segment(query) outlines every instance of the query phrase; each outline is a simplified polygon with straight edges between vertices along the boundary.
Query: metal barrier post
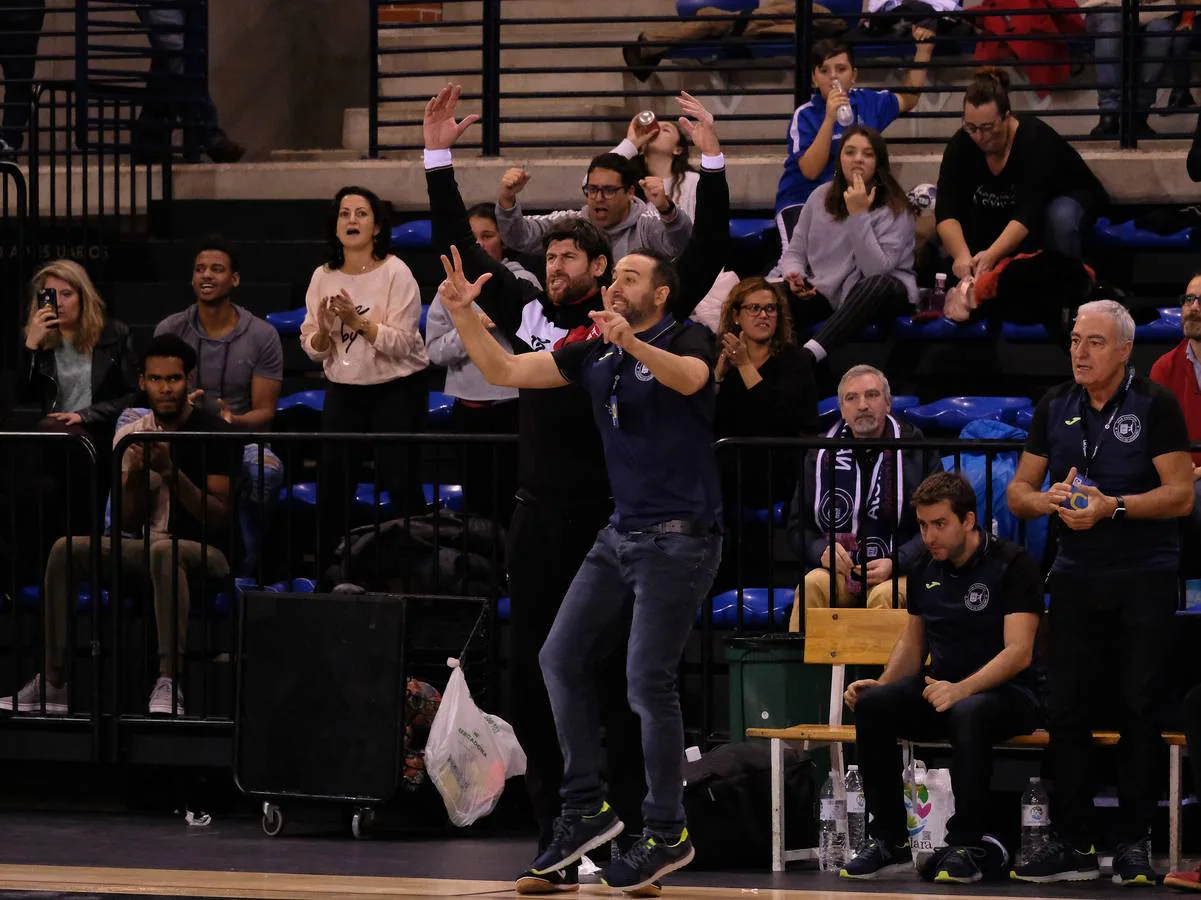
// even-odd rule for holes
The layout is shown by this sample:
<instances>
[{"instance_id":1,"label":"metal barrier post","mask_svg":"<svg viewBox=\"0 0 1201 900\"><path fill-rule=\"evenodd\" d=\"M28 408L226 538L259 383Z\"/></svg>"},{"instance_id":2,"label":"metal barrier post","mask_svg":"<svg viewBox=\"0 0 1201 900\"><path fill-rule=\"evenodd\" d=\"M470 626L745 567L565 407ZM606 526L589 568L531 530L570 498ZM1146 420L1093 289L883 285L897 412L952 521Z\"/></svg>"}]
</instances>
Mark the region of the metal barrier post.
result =
<instances>
[{"instance_id":1,"label":"metal barrier post","mask_svg":"<svg viewBox=\"0 0 1201 900\"><path fill-rule=\"evenodd\" d=\"M378 109L380 92L379 85L381 74L379 51L379 29L381 29L379 0L368 0L370 20L368 29L370 70L368 108L368 157L374 159L379 158L379 113Z\"/></svg>"},{"instance_id":2,"label":"metal barrier post","mask_svg":"<svg viewBox=\"0 0 1201 900\"><path fill-rule=\"evenodd\" d=\"M482 82L482 151L484 156L499 156L500 150L500 82L501 0L483 3L482 53L483 57Z\"/></svg>"},{"instance_id":3,"label":"metal barrier post","mask_svg":"<svg viewBox=\"0 0 1201 900\"><path fill-rule=\"evenodd\" d=\"M1121 7L1122 35L1121 48L1121 86L1119 114L1119 146L1125 149L1135 149L1138 143L1136 123L1140 114L1145 114L1137 109L1138 99L1138 66L1137 51L1139 44L1139 0L1122 0Z\"/></svg>"},{"instance_id":4,"label":"metal barrier post","mask_svg":"<svg viewBox=\"0 0 1201 900\"><path fill-rule=\"evenodd\" d=\"M809 49L812 44L812 7L809 0L796 0L796 18L794 30L794 48L795 56L794 93L793 102L794 108L803 105L810 98L812 91L812 72L809 64Z\"/></svg>"}]
</instances>

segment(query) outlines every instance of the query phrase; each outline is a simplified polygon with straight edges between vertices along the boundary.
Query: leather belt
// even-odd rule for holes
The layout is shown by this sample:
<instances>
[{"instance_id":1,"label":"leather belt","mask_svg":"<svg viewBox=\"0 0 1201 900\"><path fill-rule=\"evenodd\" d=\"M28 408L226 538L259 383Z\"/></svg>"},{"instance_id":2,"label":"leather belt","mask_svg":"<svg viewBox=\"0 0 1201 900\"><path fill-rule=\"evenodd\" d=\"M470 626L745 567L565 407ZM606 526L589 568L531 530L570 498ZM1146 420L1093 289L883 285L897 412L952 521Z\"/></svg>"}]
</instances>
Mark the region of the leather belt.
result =
<instances>
[{"instance_id":1,"label":"leather belt","mask_svg":"<svg viewBox=\"0 0 1201 900\"><path fill-rule=\"evenodd\" d=\"M675 534L697 537L705 537L714 534L715 530L713 525L689 520L671 520L632 530L628 533Z\"/></svg>"}]
</instances>

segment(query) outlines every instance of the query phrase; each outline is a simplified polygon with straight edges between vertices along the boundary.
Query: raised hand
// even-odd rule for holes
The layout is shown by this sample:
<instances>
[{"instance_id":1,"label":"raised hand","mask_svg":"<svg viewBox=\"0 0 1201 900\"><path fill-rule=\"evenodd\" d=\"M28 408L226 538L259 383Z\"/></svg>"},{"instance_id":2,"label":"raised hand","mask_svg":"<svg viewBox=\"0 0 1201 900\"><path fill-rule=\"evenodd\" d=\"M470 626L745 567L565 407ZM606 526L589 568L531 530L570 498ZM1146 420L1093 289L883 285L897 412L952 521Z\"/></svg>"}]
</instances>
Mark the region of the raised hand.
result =
<instances>
[{"instance_id":1,"label":"raised hand","mask_svg":"<svg viewBox=\"0 0 1201 900\"><path fill-rule=\"evenodd\" d=\"M438 294L445 308L452 313L468 310L481 294L483 286L492 278L491 272L485 272L473 282L468 281L464 273L461 256L456 246L452 244L450 259L445 254L440 257L447 278L439 285Z\"/></svg>"},{"instance_id":2,"label":"raised hand","mask_svg":"<svg viewBox=\"0 0 1201 900\"><path fill-rule=\"evenodd\" d=\"M749 360L746 343L742 336L729 333L722 335L722 356L727 360L729 365L736 368L745 365Z\"/></svg>"},{"instance_id":3,"label":"raised hand","mask_svg":"<svg viewBox=\"0 0 1201 900\"><path fill-rule=\"evenodd\" d=\"M338 294L327 298L328 309L347 327L356 330L360 318L355 303L345 289L341 289Z\"/></svg>"},{"instance_id":4,"label":"raised hand","mask_svg":"<svg viewBox=\"0 0 1201 900\"><path fill-rule=\"evenodd\" d=\"M36 350L42 343L50 332L58 327L58 319L55 309L50 305L38 307L31 318L25 340L25 345L28 350Z\"/></svg>"},{"instance_id":5,"label":"raised hand","mask_svg":"<svg viewBox=\"0 0 1201 900\"><path fill-rule=\"evenodd\" d=\"M874 186L868 191L860 173L854 172L851 182L843 195L849 215L858 215L870 211L876 195L876 187Z\"/></svg>"},{"instance_id":6,"label":"raised hand","mask_svg":"<svg viewBox=\"0 0 1201 900\"><path fill-rule=\"evenodd\" d=\"M677 100L684 115L679 118L678 123L681 130L705 156L716 156L722 152L714 124L714 117L696 98L686 92L681 92Z\"/></svg>"},{"instance_id":7,"label":"raised hand","mask_svg":"<svg viewBox=\"0 0 1201 900\"><path fill-rule=\"evenodd\" d=\"M640 154L644 151L649 142L659 133L660 127L657 121L649 127L642 126L638 120L640 113L632 117L627 128L626 139L632 143Z\"/></svg>"},{"instance_id":8,"label":"raised hand","mask_svg":"<svg viewBox=\"0 0 1201 900\"><path fill-rule=\"evenodd\" d=\"M521 167L508 168L501 178L498 199L503 208L511 208L517 203L517 196L528 183L531 177L530 173Z\"/></svg>"},{"instance_id":9,"label":"raised hand","mask_svg":"<svg viewBox=\"0 0 1201 900\"><path fill-rule=\"evenodd\" d=\"M601 329L601 337L604 342L628 350L637 340L633 331L627 320L621 314L609 309L589 312L589 316Z\"/></svg>"},{"instance_id":10,"label":"raised hand","mask_svg":"<svg viewBox=\"0 0 1201 900\"><path fill-rule=\"evenodd\" d=\"M426 105L423 118L423 129L424 145L427 150L449 149L455 145L465 130L481 118L474 114L464 117L461 121L455 122L454 114L461 92L461 86L456 84L447 84Z\"/></svg>"},{"instance_id":11,"label":"raised hand","mask_svg":"<svg viewBox=\"0 0 1201 900\"><path fill-rule=\"evenodd\" d=\"M649 176L640 180L639 184L646 196L648 202L652 204L661 213L666 213L672 204L665 191L663 179L657 176Z\"/></svg>"}]
</instances>

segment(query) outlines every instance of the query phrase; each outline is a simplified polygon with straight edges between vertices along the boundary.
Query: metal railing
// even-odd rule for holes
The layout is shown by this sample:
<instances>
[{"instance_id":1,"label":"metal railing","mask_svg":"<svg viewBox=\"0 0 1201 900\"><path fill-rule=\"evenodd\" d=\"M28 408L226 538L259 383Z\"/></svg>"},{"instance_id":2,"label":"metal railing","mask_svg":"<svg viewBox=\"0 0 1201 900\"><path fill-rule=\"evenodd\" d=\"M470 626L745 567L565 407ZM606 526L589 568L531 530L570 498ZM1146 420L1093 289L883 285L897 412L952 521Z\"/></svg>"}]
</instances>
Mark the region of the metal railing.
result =
<instances>
[{"instance_id":1,"label":"metal railing","mask_svg":"<svg viewBox=\"0 0 1201 900\"><path fill-rule=\"evenodd\" d=\"M13 162L0 161L0 207L3 225L0 229L0 254L6 262L0 269L0 302L5 308L0 317L0 369L0 373L14 373L20 359L23 342L22 333L26 309L25 304L31 249L35 242L30 223L28 187L23 170ZM5 395L15 391L15 385L9 385L7 389L0 385L0 421L5 417L6 406L14 397Z\"/></svg>"},{"instance_id":2,"label":"metal railing","mask_svg":"<svg viewBox=\"0 0 1201 900\"><path fill-rule=\"evenodd\" d=\"M421 111L425 101L447 80L463 83L465 108L482 114L482 124L459 145L493 157L507 151L571 148L598 152L618 143L632 115L645 107L674 118L672 98L683 88L708 102L723 122L722 145L774 148L785 145L788 118L812 93L809 49L819 37L842 34L855 48L860 83L919 95L920 105L908 115L912 134L894 125L887 134L891 143L943 144L956 129L961 115L961 92L975 65L1009 65L1016 111L1036 110L1073 141L1116 141L1123 147L1136 147L1141 139L1191 137L1196 104L1169 112L1179 116L1153 136L1144 130L1146 116L1156 109L1141 96L1140 77L1147 67L1155 87L1189 88L1201 82L1180 75L1193 32L1150 32L1138 22L1140 13L1160 14L1163 8L1122 0L1121 6L1050 12L1044 9L992 11L970 8L940 17L931 61L913 66L914 42L906 27L899 35L887 33L891 14L866 16L886 33L877 35L860 24L860 5L828 4L832 13L815 13L807 0L797 0L791 12L730 13L724 34L647 38L642 45L664 50L649 81L640 84L627 68L622 51L643 33L666 34L691 23L712 24L717 17L684 19L671 15L622 16L595 14L531 18L507 14L504 0L445 0L440 21L389 21L381 12L417 6L421 0L368 0L371 13L369 131L369 156L421 149ZM911 68L924 70L928 83L915 88L901 85L895 74ZM1102 114L1118 117L1117 133L1090 134L1092 123ZM1119 25L1087 30L1089 18L1120 13ZM1062 33L1020 33L1024 20L1063 29ZM1099 89L1117 90L1117 107L1100 109ZM1002 19L1015 24L1018 33L989 33L988 26ZM977 63L973 57L987 47L999 52L1002 60ZM1119 46L1095 50L1097 42L1117 40ZM1186 3L1172 14L1201 9ZM940 27L953 18L956 28Z\"/></svg>"}]
</instances>

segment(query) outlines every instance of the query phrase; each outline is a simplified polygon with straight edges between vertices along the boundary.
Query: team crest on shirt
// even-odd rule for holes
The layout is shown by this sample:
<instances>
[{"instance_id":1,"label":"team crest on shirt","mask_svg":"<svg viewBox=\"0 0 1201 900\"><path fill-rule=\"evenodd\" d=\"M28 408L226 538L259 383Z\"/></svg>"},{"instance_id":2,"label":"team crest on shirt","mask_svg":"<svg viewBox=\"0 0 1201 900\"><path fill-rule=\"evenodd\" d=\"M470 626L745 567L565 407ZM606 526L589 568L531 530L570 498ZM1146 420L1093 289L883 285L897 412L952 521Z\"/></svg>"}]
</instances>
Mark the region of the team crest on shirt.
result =
<instances>
[{"instance_id":1,"label":"team crest on shirt","mask_svg":"<svg viewBox=\"0 0 1201 900\"><path fill-rule=\"evenodd\" d=\"M640 381L647 382L654 380L654 376L646 365L639 361L634 368L635 377Z\"/></svg>"},{"instance_id":2,"label":"team crest on shirt","mask_svg":"<svg viewBox=\"0 0 1201 900\"><path fill-rule=\"evenodd\" d=\"M1131 443L1137 439L1141 433L1141 422L1137 415L1133 414L1128 414L1122 416L1115 421L1113 428L1113 433L1118 440L1124 443Z\"/></svg>"},{"instance_id":3,"label":"team crest on shirt","mask_svg":"<svg viewBox=\"0 0 1201 900\"><path fill-rule=\"evenodd\" d=\"M966 607L973 612L977 612L981 611L987 607L990 597L990 591L987 585L983 583L973 583L965 595L964 602Z\"/></svg>"}]
</instances>

